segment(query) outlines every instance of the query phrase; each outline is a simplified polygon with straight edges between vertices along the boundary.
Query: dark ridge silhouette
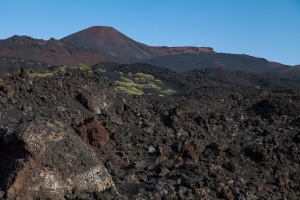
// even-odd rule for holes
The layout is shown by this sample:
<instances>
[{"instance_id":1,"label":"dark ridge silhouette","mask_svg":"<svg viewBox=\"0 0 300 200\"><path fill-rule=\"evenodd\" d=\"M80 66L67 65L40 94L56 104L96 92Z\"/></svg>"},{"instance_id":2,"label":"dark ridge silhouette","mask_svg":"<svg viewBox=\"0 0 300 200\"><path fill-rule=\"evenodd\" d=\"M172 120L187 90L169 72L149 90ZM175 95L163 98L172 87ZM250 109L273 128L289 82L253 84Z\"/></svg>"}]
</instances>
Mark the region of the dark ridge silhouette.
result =
<instances>
[{"instance_id":1,"label":"dark ridge silhouette","mask_svg":"<svg viewBox=\"0 0 300 200\"><path fill-rule=\"evenodd\" d=\"M145 61L150 64L170 68L179 71L185 71L193 69L214 68L223 68L229 70L240 70L248 72L264 73L267 72L273 73L278 72L285 70L291 66L284 65L279 63L271 62L267 61L266 59L253 57L251 56L239 54L233 54L217 53L215 54L204 54L200 55L190 54L186 54L170 55L152 58Z\"/></svg>"},{"instance_id":2,"label":"dark ridge silhouette","mask_svg":"<svg viewBox=\"0 0 300 200\"><path fill-rule=\"evenodd\" d=\"M294 66L284 70L281 72L281 76L287 78L300 79L300 65L296 65Z\"/></svg>"}]
</instances>

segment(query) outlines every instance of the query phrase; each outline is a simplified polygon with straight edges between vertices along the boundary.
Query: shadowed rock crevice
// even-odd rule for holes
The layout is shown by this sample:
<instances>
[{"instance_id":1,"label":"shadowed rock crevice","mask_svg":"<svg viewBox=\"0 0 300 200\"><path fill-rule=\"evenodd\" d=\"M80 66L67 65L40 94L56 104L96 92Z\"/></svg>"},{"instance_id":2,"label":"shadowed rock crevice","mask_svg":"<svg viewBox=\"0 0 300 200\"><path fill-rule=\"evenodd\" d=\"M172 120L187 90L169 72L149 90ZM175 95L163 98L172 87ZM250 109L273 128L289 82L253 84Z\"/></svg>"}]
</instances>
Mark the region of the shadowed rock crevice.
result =
<instances>
[{"instance_id":1,"label":"shadowed rock crevice","mask_svg":"<svg viewBox=\"0 0 300 200\"><path fill-rule=\"evenodd\" d=\"M275 107L273 103L268 100L263 100L261 101L257 102L259 103L254 104L252 108L253 110L256 114L261 116L261 117L266 119L270 117L275 111Z\"/></svg>"},{"instance_id":2,"label":"shadowed rock crevice","mask_svg":"<svg viewBox=\"0 0 300 200\"><path fill-rule=\"evenodd\" d=\"M21 140L17 139L14 133L11 133L9 136L5 134L8 134L6 130L0 130L2 136L0 140L0 191L1 189L5 191L9 188L9 187L15 180L15 175L18 171L20 169L24 166L28 156L29 156L29 152L25 150L24 144Z\"/></svg>"}]
</instances>

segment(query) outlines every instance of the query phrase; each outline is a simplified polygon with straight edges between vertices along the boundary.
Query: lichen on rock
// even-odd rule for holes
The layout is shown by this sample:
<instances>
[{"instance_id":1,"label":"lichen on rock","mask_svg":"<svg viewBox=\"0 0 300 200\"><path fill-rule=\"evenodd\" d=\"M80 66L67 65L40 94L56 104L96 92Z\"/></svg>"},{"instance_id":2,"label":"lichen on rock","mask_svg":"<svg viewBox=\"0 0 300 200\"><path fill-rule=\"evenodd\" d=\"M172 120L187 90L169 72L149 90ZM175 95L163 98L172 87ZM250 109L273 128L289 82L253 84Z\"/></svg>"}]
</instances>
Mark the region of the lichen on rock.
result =
<instances>
[{"instance_id":1,"label":"lichen on rock","mask_svg":"<svg viewBox=\"0 0 300 200\"><path fill-rule=\"evenodd\" d=\"M24 164L22 168L17 169L14 178L7 191L7 197L14 199L33 199L37 197L42 197L54 199L64 199L64 195L71 192L73 190L87 192L100 192L110 187L114 188L114 184L108 172L97 156L92 147L87 144L70 128L61 122L55 121L50 122L42 121L35 121L24 125L24 128L17 134L17 138L23 142L23 148L29 153L24 160Z\"/></svg>"}]
</instances>

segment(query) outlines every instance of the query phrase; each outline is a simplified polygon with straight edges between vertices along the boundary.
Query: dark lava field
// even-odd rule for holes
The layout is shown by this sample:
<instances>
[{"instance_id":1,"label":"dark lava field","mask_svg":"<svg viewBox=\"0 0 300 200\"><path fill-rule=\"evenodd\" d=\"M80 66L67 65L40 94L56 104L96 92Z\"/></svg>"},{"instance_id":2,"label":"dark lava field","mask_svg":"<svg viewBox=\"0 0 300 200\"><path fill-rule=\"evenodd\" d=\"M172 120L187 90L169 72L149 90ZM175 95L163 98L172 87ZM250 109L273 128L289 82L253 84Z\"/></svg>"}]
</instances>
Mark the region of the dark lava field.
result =
<instances>
[{"instance_id":1,"label":"dark lava field","mask_svg":"<svg viewBox=\"0 0 300 200\"><path fill-rule=\"evenodd\" d=\"M76 68L52 67L48 66L39 71L22 68L18 71L1 74L0 83L0 199L144 199L224 199L228 200L241 199L299 199L300 193L300 102L299 81L250 74L242 72L231 72L220 69L211 69L195 70L181 73L144 64L133 64L123 65L112 63L101 63L90 68L83 65Z\"/></svg>"}]
</instances>

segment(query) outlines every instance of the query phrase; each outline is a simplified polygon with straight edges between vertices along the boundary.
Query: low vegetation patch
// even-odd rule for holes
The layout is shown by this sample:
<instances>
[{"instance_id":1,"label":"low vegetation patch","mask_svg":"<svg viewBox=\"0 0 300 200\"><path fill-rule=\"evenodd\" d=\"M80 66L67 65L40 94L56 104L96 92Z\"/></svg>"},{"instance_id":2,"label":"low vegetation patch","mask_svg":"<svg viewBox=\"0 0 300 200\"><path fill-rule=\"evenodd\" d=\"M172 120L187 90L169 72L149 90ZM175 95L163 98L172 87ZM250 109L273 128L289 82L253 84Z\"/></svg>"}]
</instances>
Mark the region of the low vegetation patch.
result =
<instances>
[{"instance_id":1,"label":"low vegetation patch","mask_svg":"<svg viewBox=\"0 0 300 200\"><path fill-rule=\"evenodd\" d=\"M131 79L121 76L120 79L125 82L130 83L134 83Z\"/></svg>"},{"instance_id":2,"label":"low vegetation patch","mask_svg":"<svg viewBox=\"0 0 300 200\"><path fill-rule=\"evenodd\" d=\"M155 82L159 84L163 84L163 82L161 80L157 79L155 79Z\"/></svg>"},{"instance_id":3,"label":"low vegetation patch","mask_svg":"<svg viewBox=\"0 0 300 200\"><path fill-rule=\"evenodd\" d=\"M80 63L80 64L77 65L77 68L81 71L87 71L91 72L92 70L93 69L85 65Z\"/></svg>"},{"instance_id":4,"label":"low vegetation patch","mask_svg":"<svg viewBox=\"0 0 300 200\"><path fill-rule=\"evenodd\" d=\"M65 66L62 66L56 69L55 71L62 72L66 72L66 68L68 68L64 65Z\"/></svg>"},{"instance_id":5,"label":"low vegetation patch","mask_svg":"<svg viewBox=\"0 0 300 200\"><path fill-rule=\"evenodd\" d=\"M54 75L54 73L52 72L39 73L33 72L35 73L31 73L29 76L32 78L40 78L49 77Z\"/></svg>"},{"instance_id":6,"label":"low vegetation patch","mask_svg":"<svg viewBox=\"0 0 300 200\"><path fill-rule=\"evenodd\" d=\"M145 84L145 88L150 88L160 91L161 89L162 88L152 82L147 83L149 84Z\"/></svg>"},{"instance_id":7,"label":"low vegetation patch","mask_svg":"<svg viewBox=\"0 0 300 200\"><path fill-rule=\"evenodd\" d=\"M97 68L99 69L95 70L102 73L106 72L106 70L101 68Z\"/></svg>"},{"instance_id":8,"label":"low vegetation patch","mask_svg":"<svg viewBox=\"0 0 300 200\"><path fill-rule=\"evenodd\" d=\"M150 92L155 94L155 93L159 96L164 96L164 94L168 94L169 95L175 93L175 91L170 89L165 90L161 89L163 88L163 83L160 79L155 79L154 75L142 73L139 72L134 74L130 72L126 74L122 73L115 71L117 72L114 72L121 76L119 76L119 80L116 80L115 83L116 87L122 91L123 92L133 95L140 95L145 94L150 95Z\"/></svg>"},{"instance_id":9,"label":"low vegetation patch","mask_svg":"<svg viewBox=\"0 0 300 200\"><path fill-rule=\"evenodd\" d=\"M171 95L176 93L176 91L171 89L166 89L168 90L161 91L166 94Z\"/></svg>"},{"instance_id":10,"label":"low vegetation patch","mask_svg":"<svg viewBox=\"0 0 300 200\"><path fill-rule=\"evenodd\" d=\"M133 87L128 87L118 86L117 88L126 93L132 95L141 95L145 93L141 90L137 88Z\"/></svg>"},{"instance_id":11,"label":"low vegetation patch","mask_svg":"<svg viewBox=\"0 0 300 200\"><path fill-rule=\"evenodd\" d=\"M143 78L148 81L149 80L154 80L155 79L154 76L150 75L152 74L137 73L133 75L141 79L142 78Z\"/></svg>"},{"instance_id":12,"label":"low vegetation patch","mask_svg":"<svg viewBox=\"0 0 300 200\"><path fill-rule=\"evenodd\" d=\"M115 71L114 73L120 77L114 82L117 89L128 94L133 95L144 95L142 94L151 95L156 95L162 97L166 95L170 95L176 93L176 90L168 89L161 80L155 78L153 75L139 72L134 74L131 72L125 73L121 71ZM63 73L67 72L68 68L64 65L57 68L50 72L49 71L41 72L31 71L29 76L32 78L39 78L50 77L54 75ZM92 70L94 69L81 63L71 69L75 70L86 71L90 73L94 72L108 72L104 69L100 68ZM107 77L104 78L107 79Z\"/></svg>"}]
</instances>

